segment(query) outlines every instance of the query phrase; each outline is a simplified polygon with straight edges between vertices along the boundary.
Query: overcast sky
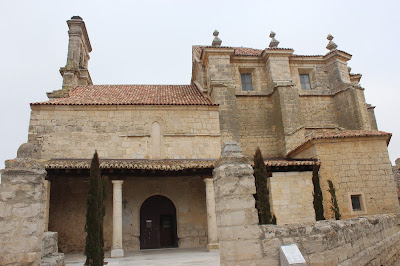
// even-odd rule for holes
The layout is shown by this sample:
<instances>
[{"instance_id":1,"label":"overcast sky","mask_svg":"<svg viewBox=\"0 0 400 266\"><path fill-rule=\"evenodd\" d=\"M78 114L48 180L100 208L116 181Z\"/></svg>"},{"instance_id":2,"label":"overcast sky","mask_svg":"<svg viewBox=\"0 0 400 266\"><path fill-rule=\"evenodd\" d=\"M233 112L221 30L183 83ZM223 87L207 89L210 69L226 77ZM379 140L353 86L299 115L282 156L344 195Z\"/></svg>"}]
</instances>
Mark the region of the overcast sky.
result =
<instances>
[{"instance_id":1,"label":"overcast sky","mask_svg":"<svg viewBox=\"0 0 400 266\"><path fill-rule=\"evenodd\" d=\"M400 43L399 27L400 23L400 1L305 1L186 1L72 1L36 1L0 0L0 169L4 168L4 160L15 158L18 147L27 140L30 111L29 102L47 101L46 92L61 88L62 79L58 69L66 64L68 38L66 21L75 14L84 18L93 49L89 63L89 70L94 84L189 84L191 77L191 45L211 45L213 29L218 29L223 46L239 46L263 49L268 46L270 40L268 36L271 30L275 31L281 47L294 49L296 54L326 54L327 34L333 34L338 48L352 54L353 58L349 63L353 73L362 73L361 85L365 88L366 102L376 106L375 112L379 129L394 134L388 149L392 162L400 156L399 95L400 55L396 48Z\"/></svg>"}]
</instances>

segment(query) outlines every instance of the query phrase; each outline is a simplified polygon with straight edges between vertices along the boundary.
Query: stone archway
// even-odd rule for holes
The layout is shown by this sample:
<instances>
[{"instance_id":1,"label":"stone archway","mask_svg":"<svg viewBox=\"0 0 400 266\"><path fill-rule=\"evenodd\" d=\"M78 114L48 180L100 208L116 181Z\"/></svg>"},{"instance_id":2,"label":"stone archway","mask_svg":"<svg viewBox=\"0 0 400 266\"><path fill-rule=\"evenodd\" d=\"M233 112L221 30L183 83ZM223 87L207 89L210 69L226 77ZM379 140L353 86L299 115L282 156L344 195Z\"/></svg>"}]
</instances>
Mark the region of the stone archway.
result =
<instances>
[{"instance_id":1,"label":"stone archway","mask_svg":"<svg viewBox=\"0 0 400 266\"><path fill-rule=\"evenodd\" d=\"M159 195L148 197L142 204L140 211L140 248L143 249L165 248L178 247L177 235L177 231L176 208L172 201L166 197Z\"/></svg>"}]
</instances>

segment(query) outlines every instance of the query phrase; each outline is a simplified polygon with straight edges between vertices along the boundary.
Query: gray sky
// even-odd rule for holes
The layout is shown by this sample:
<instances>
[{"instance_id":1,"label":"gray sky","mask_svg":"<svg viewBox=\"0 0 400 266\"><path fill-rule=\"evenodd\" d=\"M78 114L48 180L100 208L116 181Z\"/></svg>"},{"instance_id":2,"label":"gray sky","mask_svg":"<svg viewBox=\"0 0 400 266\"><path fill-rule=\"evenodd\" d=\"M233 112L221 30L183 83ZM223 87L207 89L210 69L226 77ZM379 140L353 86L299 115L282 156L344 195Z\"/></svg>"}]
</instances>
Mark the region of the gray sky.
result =
<instances>
[{"instance_id":1,"label":"gray sky","mask_svg":"<svg viewBox=\"0 0 400 266\"><path fill-rule=\"evenodd\" d=\"M223 46L239 46L263 49L269 45L269 31L274 30L282 48L294 48L296 54L326 54L326 36L331 33L338 48L352 54L353 58L349 63L353 73L363 73L361 84L364 88L367 102L377 106L375 110L379 129L394 134L388 149L392 162L400 156L400 128L398 118L400 107L400 94L398 82L400 55L396 48L400 43L399 27L400 23L399 9L400 1L306 1L188 1L82 1L62 1L0 0L0 140L0 169L4 168L4 160L15 158L19 145L27 141L30 110L29 103L47 100L46 92L61 88L62 80L58 69L66 64L68 37L66 20L75 15L81 16L85 22L93 49L89 63L89 70L94 84L189 84L191 76L191 46L197 44L210 45L213 39L212 32L218 28Z\"/></svg>"}]
</instances>

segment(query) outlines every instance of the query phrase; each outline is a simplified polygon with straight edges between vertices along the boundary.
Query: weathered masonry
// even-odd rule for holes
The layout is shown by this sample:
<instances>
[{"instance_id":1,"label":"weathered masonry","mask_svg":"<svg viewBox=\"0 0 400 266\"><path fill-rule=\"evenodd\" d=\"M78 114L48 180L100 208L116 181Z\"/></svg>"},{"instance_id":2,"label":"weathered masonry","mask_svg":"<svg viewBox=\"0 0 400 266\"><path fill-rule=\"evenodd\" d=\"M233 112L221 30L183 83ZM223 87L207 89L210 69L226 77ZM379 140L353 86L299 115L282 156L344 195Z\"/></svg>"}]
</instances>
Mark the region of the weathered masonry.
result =
<instances>
[{"instance_id":1,"label":"weathered masonry","mask_svg":"<svg viewBox=\"0 0 400 266\"><path fill-rule=\"evenodd\" d=\"M365 103L364 90L359 84L362 74L352 74L347 64L352 55L339 50L329 34L328 53L324 55L296 55L293 49L279 48L275 33L271 33L271 43L267 49L222 46L216 30L212 46L196 45L192 47L192 80L188 85L95 85L89 73L88 64L92 47L84 21L77 15L68 20L69 45L66 65L60 69L63 80L62 89L47 93L48 101L31 103L31 116L27 142L21 145L16 159L6 161L0 186L0 264L38 265L40 261L62 266L63 253L81 253L84 249L86 236L84 231L90 159L97 149L102 173L109 178L104 225L104 242L113 257L124 257L125 251L155 248L188 248L201 247L221 252L221 265L279 265L279 245L296 243L310 265L340 265L391 264L400 256L399 205L387 148L392 134L377 130L373 106ZM277 225L260 225L254 197L256 191L251 160L257 147L261 149L269 175L268 182L271 210L277 221ZM324 217L330 221L316 221L313 194L315 177L319 181L323 197ZM332 221L331 196L328 190L328 179L334 184L338 203L343 221Z\"/></svg>"}]
</instances>

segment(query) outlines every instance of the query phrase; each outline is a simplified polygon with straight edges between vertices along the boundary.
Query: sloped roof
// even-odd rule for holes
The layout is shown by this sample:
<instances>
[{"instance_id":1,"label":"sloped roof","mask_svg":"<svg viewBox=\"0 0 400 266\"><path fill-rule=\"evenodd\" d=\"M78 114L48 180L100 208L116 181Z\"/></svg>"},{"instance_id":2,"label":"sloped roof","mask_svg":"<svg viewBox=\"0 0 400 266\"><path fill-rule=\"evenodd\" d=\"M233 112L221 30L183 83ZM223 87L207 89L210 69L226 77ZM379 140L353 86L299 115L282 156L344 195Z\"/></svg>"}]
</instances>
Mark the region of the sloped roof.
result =
<instances>
[{"instance_id":1,"label":"sloped roof","mask_svg":"<svg viewBox=\"0 0 400 266\"><path fill-rule=\"evenodd\" d=\"M90 85L86 86L79 86L71 90L68 97L64 98L57 98L42 102L31 103L31 105L196 105L211 106L216 105L208 98L194 85Z\"/></svg>"},{"instance_id":2,"label":"sloped roof","mask_svg":"<svg viewBox=\"0 0 400 266\"><path fill-rule=\"evenodd\" d=\"M151 170L174 171L189 169L214 168L217 159L164 159L160 160L140 159L100 159L100 169L130 169ZM90 169L91 159L52 159L44 164L47 169ZM309 160L305 159L294 160L276 159L264 160L266 166L284 167L289 166L307 166L318 165L321 163L312 159Z\"/></svg>"},{"instance_id":3,"label":"sloped roof","mask_svg":"<svg viewBox=\"0 0 400 266\"><path fill-rule=\"evenodd\" d=\"M260 57L262 54L264 50L265 49L257 49L245 47L239 47L221 46L217 47L213 46L195 46L195 49L201 49L202 53L203 53L205 48L222 49L233 49L234 55L237 56L249 56ZM293 50L290 48L265 48L268 50Z\"/></svg>"},{"instance_id":4,"label":"sloped roof","mask_svg":"<svg viewBox=\"0 0 400 266\"><path fill-rule=\"evenodd\" d=\"M234 50L234 55L241 56L261 56L261 55L264 50L258 49L249 48L243 47L235 47Z\"/></svg>"},{"instance_id":5,"label":"sloped roof","mask_svg":"<svg viewBox=\"0 0 400 266\"><path fill-rule=\"evenodd\" d=\"M177 171L189 169L214 168L215 160L208 159L202 160L189 160L191 159L183 160L185 159L179 160L169 159L159 160L137 159L100 159L100 169L129 169L152 170ZM91 159L52 159L45 164L46 169L89 169L91 165Z\"/></svg>"},{"instance_id":6,"label":"sloped roof","mask_svg":"<svg viewBox=\"0 0 400 266\"><path fill-rule=\"evenodd\" d=\"M287 153L288 155L307 143L311 142L312 140L323 139L345 138L364 137L372 137L383 136L387 137L387 142L388 144L392 135L393 134L385 132L374 130L345 130L341 131L321 132L314 132L306 136L305 140L301 143L292 149Z\"/></svg>"}]
</instances>

